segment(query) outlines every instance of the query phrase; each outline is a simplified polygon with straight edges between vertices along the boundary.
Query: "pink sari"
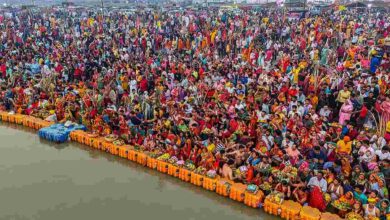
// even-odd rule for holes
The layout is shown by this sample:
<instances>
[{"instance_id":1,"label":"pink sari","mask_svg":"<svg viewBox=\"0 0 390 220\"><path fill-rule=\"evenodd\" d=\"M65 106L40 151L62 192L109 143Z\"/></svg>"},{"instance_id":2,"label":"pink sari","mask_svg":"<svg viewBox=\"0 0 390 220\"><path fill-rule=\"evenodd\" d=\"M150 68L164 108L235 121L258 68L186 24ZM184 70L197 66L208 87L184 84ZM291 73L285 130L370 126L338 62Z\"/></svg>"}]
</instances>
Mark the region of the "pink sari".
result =
<instances>
[{"instance_id":1,"label":"pink sari","mask_svg":"<svg viewBox=\"0 0 390 220\"><path fill-rule=\"evenodd\" d=\"M350 120L352 113L353 109L353 105L351 101L349 100L347 100L342 106L339 113L339 124L342 125L345 123L343 122Z\"/></svg>"},{"instance_id":2,"label":"pink sari","mask_svg":"<svg viewBox=\"0 0 390 220\"><path fill-rule=\"evenodd\" d=\"M381 104L381 114L384 124L386 124L389 120L390 122L390 101L383 101Z\"/></svg>"}]
</instances>

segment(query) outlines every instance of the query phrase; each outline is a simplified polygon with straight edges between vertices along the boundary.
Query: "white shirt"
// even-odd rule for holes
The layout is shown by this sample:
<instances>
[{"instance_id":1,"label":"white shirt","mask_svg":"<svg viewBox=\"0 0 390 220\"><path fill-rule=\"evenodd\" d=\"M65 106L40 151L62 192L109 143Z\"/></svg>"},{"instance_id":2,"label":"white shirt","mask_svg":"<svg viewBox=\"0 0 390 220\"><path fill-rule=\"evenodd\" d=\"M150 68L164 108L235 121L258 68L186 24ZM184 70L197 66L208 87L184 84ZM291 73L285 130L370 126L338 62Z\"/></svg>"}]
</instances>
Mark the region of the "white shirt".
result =
<instances>
[{"instance_id":1,"label":"white shirt","mask_svg":"<svg viewBox=\"0 0 390 220\"><path fill-rule=\"evenodd\" d=\"M390 153L388 152L384 154L382 151L383 150L377 150L376 152L375 150L375 154L379 157L380 160L384 160L386 159L390 160Z\"/></svg>"},{"instance_id":2,"label":"white shirt","mask_svg":"<svg viewBox=\"0 0 390 220\"><path fill-rule=\"evenodd\" d=\"M327 190L327 183L325 179L323 178L319 181L317 177L315 176L316 177L312 177L309 181L308 186L317 186L321 188L322 192L326 192Z\"/></svg>"},{"instance_id":3,"label":"white shirt","mask_svg":"<svg viewBox=\"0 0 390 220\"><path fill-rule=\"evenodd\" d=\"M329 117L329 116L331 112L329 109L321 108L320 113L319 112L320 116L325 117Z\"/></svg>"},{"instance_id":4,"label":"white shirt","mask_svg":"<svg viewBox=\"0 0 390 220\"><path fill-rule=\"evenodd\" d=\"M262 111L256 110L256 114L258 121L267 120L269 119L269 116L266 114L264 114L263 116Z\"/></svg>"}]
</instances>

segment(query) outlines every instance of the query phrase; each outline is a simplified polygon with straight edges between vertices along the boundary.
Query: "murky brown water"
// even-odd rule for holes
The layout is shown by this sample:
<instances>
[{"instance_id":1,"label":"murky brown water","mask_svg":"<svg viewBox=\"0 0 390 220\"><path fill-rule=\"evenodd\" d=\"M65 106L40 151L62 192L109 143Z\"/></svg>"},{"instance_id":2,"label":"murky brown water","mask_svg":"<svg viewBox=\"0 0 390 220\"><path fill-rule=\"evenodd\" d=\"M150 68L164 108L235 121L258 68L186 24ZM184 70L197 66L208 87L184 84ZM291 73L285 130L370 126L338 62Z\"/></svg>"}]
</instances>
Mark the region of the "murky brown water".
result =
<instances>
[{"instance_id":1,"label":"murky brown water","mask_svg":"<svg viewBox=\"0 0 390 220\"><path fill-rule=\"evenodd\" d=\"M23 219L50 220L111 220L122 219L199 220L203 219L212 220L263 220L278 219L265 213L261 210L249 208L244 205L204 190L200 188L118 157L92 149L86 146L75 143L55 144L39 139L36 132L20 126L0 122L0 220L19 220Z\"/></svg>"}]
</instances>

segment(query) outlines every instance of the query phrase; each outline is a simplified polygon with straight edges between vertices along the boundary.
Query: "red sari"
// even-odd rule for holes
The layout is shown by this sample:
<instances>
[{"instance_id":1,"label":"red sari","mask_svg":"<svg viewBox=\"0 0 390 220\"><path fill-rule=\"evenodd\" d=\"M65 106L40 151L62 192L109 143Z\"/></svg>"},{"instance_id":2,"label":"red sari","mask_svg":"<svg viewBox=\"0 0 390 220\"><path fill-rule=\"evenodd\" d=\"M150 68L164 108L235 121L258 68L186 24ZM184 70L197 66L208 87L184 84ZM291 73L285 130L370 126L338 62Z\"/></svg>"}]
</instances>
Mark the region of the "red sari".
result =
<instances>
[{"instance_id":1,"label":"red sari","mask_svg":"<svg viewBox=\"0 0 390 220\"><path fill-rule=\"evenodd\" d=\"M321 191L319 187L315 186L311 191L310 193L309 202L309 206L319 209L322 213L325 210L326 206L326 204Z\"/></svg>"}]
</instances>

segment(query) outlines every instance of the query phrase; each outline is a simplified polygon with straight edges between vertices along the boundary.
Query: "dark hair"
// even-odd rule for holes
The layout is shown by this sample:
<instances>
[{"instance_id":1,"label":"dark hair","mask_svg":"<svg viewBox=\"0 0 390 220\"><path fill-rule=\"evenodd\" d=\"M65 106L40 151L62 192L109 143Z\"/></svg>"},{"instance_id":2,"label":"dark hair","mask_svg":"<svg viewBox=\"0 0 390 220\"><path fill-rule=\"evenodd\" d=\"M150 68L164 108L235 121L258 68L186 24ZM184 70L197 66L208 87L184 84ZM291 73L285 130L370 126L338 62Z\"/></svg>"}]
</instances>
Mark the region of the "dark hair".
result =
<instances>
[{"instance_id":1,"label":"dark hair","mask_svg":"<svg viewBox=\"0 0 390 220\"><path fill-rule=\"evenodd\" d=\"M378 191L377 190L373 190L369 192L372 193L372 192L377 196L378 195Z\"/></svg>"},{"instance_id":2,"label":"dark hair","mask_svg":"<svg viewBox=\"0 0 390 220\"><path fill-rule=\"evenodd\" d=\"M364 189L364 187L360 185L356 185L355 188L356 189L357 189L361 191L365 190ZM355 191L356 191L356 190L355 189Z\"/></svg>"}]
</instances>

